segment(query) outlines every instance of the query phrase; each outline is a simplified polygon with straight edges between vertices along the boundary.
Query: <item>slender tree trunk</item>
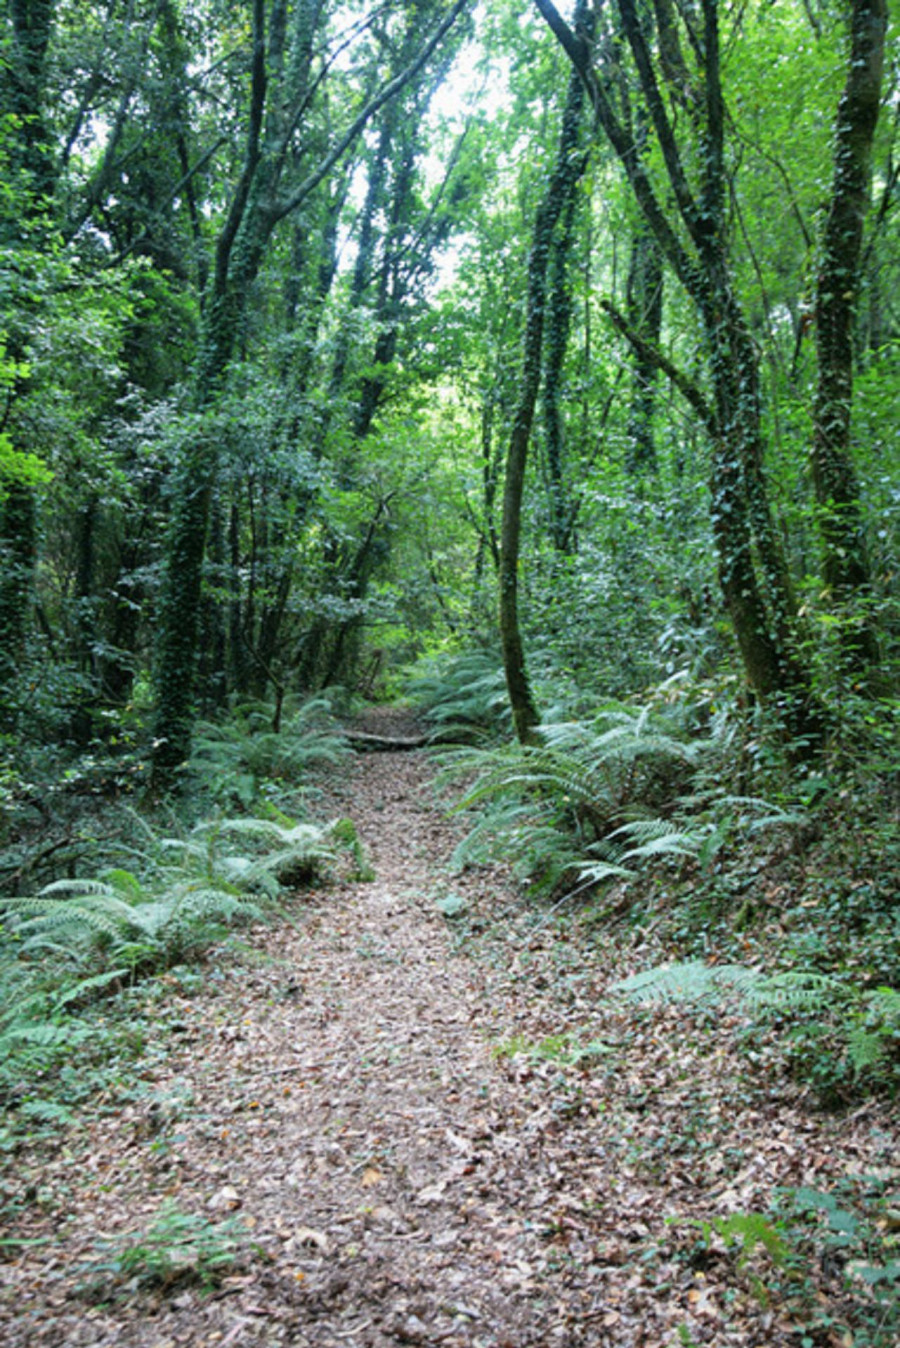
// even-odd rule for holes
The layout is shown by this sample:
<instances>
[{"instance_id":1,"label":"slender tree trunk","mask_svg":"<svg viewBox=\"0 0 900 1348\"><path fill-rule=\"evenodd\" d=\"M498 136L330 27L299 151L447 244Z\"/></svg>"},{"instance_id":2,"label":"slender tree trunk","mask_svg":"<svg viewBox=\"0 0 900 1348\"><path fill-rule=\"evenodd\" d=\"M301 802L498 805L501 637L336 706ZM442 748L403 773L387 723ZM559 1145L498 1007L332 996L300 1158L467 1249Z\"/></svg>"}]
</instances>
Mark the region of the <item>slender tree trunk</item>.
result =
<instances>
[{"instance_id":1,"label":"slender tree trunk","mask_svg":"<svg viewBox=\"0 0 900 1348\"><path fill-rule=\"evenodd\" d=\"M36 511L34 491L26 485L11 480L6 487L6 498L0 505L0 725L8 731L13 727L16 717L9 691L21 670L29 632L36 547Z\"/></svg>"},{"instance_id":2,"label":"slender tree trunk","mask_svg":"<svg viewBox=\"0 0 900 1348\"><path fill-rule=\"evenodd\" d=\"M579 145L583 97L582 81L575 71L570 78L556 165L544 198L536 214L528 265L527 305L522 368L518 399L506 459L500 551L499 586L499 628L506 680L517 738L524 744L534 741L540 717L528 676L518 612L518 582L520 562L521 515L528 450L540 382L549 261L555 229L569 199L571 183L578 181L587 161ZM579 5L577 16L579 26L583 21L583 5Z\"/></svg>"},{"instance_id":3,"label":"slender tree trunk","mask_svg":"<svg viewBox=\"0 0 900 1348\"><path fill-rule=\"evenodd\" d=\"M628 280L626 312L631 328L645 340L655 346L659 344L662 326L664 277L662 261L652 234L643 221L638 221L633 235ZM657 365L644 349L635 348L632 355L632 387L627 436L626 467L630 473L656 472L657 463L653 426L656 397Z\"/></svg>"},{"instance_id":4,"label":"slender tree trunk","mask_svg":"<svg viewBox=\"0 0 900 1348\"><path fill-rule=\"evenodd\" d=\"M568 500L565 473L565 427L563 414L564 398L564 365L571 324L572 305L570 260L574 242L574 226L577 204L577 178L572 174L566 184L568 198L565 202L562 225L552 245L551 278L547 320L546 353L543 376L543 417L546 452L551 541L555 550L562 555L570 550L572 540L571 527L571 507Z\"/></svg>"},{"instance_id":5,"label":"slender tree trunk","mask_svg":"<svg viewBox=\"0 0 900 1348\"><path fill-rule=\"evenodd\" d=\"M869 202L872 146L879 111L887 17L886 0L851 0L851 52L846 82L837 112L834 139L834 170L832 194L822 242L816 289L816 319L818 379L814 403L811 461L823 547L823 577L840 612L853 602L870 598L871 581L857 479L850 452L854 323L864 222ZM876 628L871 613L845 623L841 638L848 667L861 673L878 661L879 649Z\"/></svg>"},{"instance_id":6,"label":"slender tree trunk","mask_svg":"<svg viewBox=\"0 0 900 1348\"><path fill-rule=\"evenodd\" d=\"M46 59L55 16L54 0L10 0L11 40L0 64L0 113L10 121L7 149L14 190L21 194L18 221L11 214L7 237L2 240L15 249L25 236L33 244L37 226L48 226L57 171L43 111ZM26 483L11 477L0 483L0 698L0 724L9 731L17 718L10 697L10 689L21 669L30 625L37 554L37 504L34 489ZM26 357L27 333L23 323L5 333L7 356L18 363ZM21 379L11 394L12 404L24 391L28 380Z\"/></svg>"}]
</instances>

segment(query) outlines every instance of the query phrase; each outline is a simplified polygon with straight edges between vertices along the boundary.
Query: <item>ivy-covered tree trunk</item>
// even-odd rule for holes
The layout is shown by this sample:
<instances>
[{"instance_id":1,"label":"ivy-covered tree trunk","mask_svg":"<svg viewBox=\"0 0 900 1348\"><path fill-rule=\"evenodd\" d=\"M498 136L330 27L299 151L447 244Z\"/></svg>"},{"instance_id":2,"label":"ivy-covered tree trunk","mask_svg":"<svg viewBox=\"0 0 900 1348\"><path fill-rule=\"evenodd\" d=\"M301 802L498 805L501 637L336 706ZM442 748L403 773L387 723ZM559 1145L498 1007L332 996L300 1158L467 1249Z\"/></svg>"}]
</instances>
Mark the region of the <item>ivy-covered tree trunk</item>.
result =
<instances>
[{"instance_id":1,"label":"ivy-covered tree trunk","mask_svg":"<svg viewBox=\"0 0 900 1348\"><path fill-rule=\"evenodd\" d=\"M558 553L569 553L572 543L572 508L568 498L565 472L564 367L572 316L571 255L574 244L574 226L577 204L577 178L572 174L564 187L568 197L562 213L562 225L552 243L551 279L547 321L546 352L543 375L543 410L550 531L552 545Z\"/></svg>"},{"instance_id":2,"label":"ivy-covered tree trunk","mask_svg":"<svg viewBox=\"0 0 900 1348\"><path fill-rule=\"evenodd\" d=\"M11 38L0 62L0 113L3 117L10 191L18 197L18 211L4 212L3 243L11 248L34 247L49 223L56 169L43 111L47 53L56 12L53 0L11 0L8 10L11 21ZM34 488L14 475L0 477L0 720L6 730L14 727L15 711L10 700L10 689L21 669L30 623L37 549L37 505ZM24 362L27 345L27 324L21 317L18 323L3 324L4 356L16 363ZM27 378L18 373L13 388L7 391L3 420L7 422L26 386Z\"/></svg>"},{"instance_id":3,"label":"ivy-covered tree trunk","mask_svg":"<svg viewBox=\"0 0 900 1348\"><path fill-rule=\"evenodd\" d=\"M555 231L588 160L579 143L584 96L580 77L575 71L570 78L556 163L535 219L528 263L526 319L519 393L506 459L500 550L499 585L499 628L506 680L516 734L522 745L533 741L540 718L528 675L518 613L518 592L522 504L529 443L540 384L549 266ZM584 7L580 3L575 17L580 30L585 23Z\"/></svg>"},{"instance_id":4,"label":"ivy-covered tree trunk","mask_svg":"<svg viewBox=\"0 0 900 1348\"><path fill-rule=\"evenodd\" d=\"M661 333L663 310L664 271L660 254L652 234L644 221L638 221L632 240L627 290L626 312L630 328L648 343L658 347ZM658 367L646 347L638 347L632 351L632 385L627 436L626 466L632 474L656 471L657 459L654 437L654 418Z\"/></svg>"},{"instance_id":5,"label":"ivy-covered tree trunk","mask_svg":"<svg viewBox=\"0 0 900 1348\"><path fill-rule=\"evenodd\" d=\"M34 492L29 486L12 480L5 487L5 499L0 502L0 722L7 731L14 726L15 712L11 699L11 688L21 670L29 630L36 547L36 509Z\"/></svg>"},{"instance_id":6,"label":"ivy-covered tree trunk","mask_svg":"<svg viewBox=\"0 0 900 1348\"><path fill-rule=\"evenodd\" d=\"M25 216L33 218L49 205L55 187L56 171L53 150L43 114L43 100L46 60L55 14L55 0L11 0L7 7L12 20L12 40L0 66L0 90L4 112L15 118L16 139L13 143L10 168L25 175L25 185L31 201Z\"/></svg>"},{"instance_id":7,"label":"ivy-covered tree trunk","mask_svg":"<svg viewBox=\"0 0 900 1348\"><path fill-rule=\"evenodd\" d=\"M633 59L637 85L658 142L672 203L663 205L645 165L621 68L611 63L610 48L604 49L604 64L595 70L591 45L565 23L550 0L534 1L582 78L600 123L618 156L649 231L696 308L705 329L709 373L716 405L704 417L713 439L711 490L719 575L726 604L749 681L761 701L780 712L799 753L809 752L821 739L824 724L802 656L795 605L785 555L773 520L763 466L763 440L758 358L732 285L726 228L725 111L721 84L718 0L702 0L702 43L698 25L685 21L700 68L697 76L681 52L675 11L668 0L653 0L660 49L656 58L648 39L648 27L633 0L617 0L623 32ZM690 154L699 164L697 187L688 177L685 152L675 133L680 119L690 128ZM656 362L685 390L691 384L659 355ZM654 346L636 334L638 347L651 355ZM703 404L703 394L689 389L691 402Z\"/></svg>"},{"instance_id":8,"label":"ivy-covered tree trunk","mask_svg":"<svg viewBox=\"0 0 900 1348\"><path fill-rule=\"evenodd\" d=\"M823 576L843 621L842 642L848 666L861 674L877 662L879 646L873 615L860 606L855 614L847 612L853 603L864 606L870 595L870 574L857 479L850 450L853 373L853 325L856 312L861 246L870 190L872 145L879 112L887 19L886 0L851 0L851 49L846 81L837 112L834 134L834 176L817 277L815 307L818 380L814 403L811 461L823 548Z\"/></svg>"}]
</instances>

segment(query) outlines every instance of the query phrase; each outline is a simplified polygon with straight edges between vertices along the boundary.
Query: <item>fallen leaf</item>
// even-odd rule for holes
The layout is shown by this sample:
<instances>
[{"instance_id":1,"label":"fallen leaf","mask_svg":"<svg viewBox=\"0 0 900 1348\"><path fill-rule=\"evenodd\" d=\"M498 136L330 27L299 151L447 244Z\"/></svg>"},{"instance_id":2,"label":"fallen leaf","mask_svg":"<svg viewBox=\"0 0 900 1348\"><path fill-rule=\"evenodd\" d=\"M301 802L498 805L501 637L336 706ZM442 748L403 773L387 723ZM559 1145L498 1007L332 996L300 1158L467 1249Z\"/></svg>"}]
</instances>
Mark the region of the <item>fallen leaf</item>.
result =
<instances>
[{"instance_id":1,"label":"fallen leaf","mask_svg":"<svg viewBox=\"0 0 900 1348\"><path fill-rule=\"evenodd\" d=\"M322 1232L310 1227L302 1226L297 1228L287 1243L288 1248L299 1246L317 1247L324 1255L329 1252L329 1244L327 1236Z\"/></svg>"},{"instance_id":2,"label":"fallen leaf","mask_svg":"<svg viewBox=\"0 0 900 1348\"><path fill-rule=\"evenodd\" d=\"M225 1185L220 1189L208 1200L207 1207L215 1211L223 1210L228 1211L237 1208L241 1201L237 1190L232 1185Z\"/></svg>"}]
</instances>

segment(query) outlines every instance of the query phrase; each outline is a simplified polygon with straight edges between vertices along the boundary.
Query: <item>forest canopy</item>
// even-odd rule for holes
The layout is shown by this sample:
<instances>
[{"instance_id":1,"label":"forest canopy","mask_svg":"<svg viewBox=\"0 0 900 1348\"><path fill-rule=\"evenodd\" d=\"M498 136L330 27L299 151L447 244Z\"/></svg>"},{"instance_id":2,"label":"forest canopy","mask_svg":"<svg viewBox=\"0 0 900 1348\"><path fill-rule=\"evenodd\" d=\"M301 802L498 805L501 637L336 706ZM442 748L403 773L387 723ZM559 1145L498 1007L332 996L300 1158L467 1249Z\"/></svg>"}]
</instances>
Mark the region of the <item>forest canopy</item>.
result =
<instances>
[{"instance_id":1,"label":"forest canopy","mask_svg":"<svg viewBox=\"0 0 900 1348\"><path fill-rule=\"evenodd\" d=\"M715 707L805 771L865 736L882 742L896 730L898 398L897 78L883 2L720 5L716 0L498 3L427 0L384 6L343 3L9 0L2 43L0 431L0 708L14 783L47 744L165 786L188 760L196 723L252 699L283 700L332 688L390 691L416 658L479 648L503 662L517 737L527 744L550 709L644 696L673 677L701 720Z\"/></svg>"}]
</instances>

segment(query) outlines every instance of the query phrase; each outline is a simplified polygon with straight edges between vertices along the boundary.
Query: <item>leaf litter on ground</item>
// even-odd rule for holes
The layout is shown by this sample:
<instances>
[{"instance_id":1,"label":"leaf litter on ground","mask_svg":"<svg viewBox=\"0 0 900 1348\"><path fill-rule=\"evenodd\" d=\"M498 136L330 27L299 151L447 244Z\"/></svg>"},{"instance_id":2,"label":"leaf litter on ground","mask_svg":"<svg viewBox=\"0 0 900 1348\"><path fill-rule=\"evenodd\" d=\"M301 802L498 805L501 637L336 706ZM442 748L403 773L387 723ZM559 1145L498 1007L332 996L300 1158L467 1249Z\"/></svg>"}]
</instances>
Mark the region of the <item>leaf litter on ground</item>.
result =
<instances>
[{"instance_id":1,"label":"leaf litter on ground","mask_svg":"<svg viewBox=\"0 0 900 1348\"><path fill-rule=\"evenodd\" d=\"M447 1344L452 1348L526 1348L538 1345L664 1348L680 1343L766 1347L845 1344L868 1291L844 1258L813 1258L772 1209L788 1189L826 1195L896 1178L897 1120L888 1105L874 1101L847 1117L822 1114L786 1076L774 1045L759 1044L754 1065L735 1046L744 1021L734 1008L618 1005L604 996L610 984L665 957L650 935L604 935L566 913L548 923L519 900L502 868L474 868L447 879L457 827L433 801L429 763L418 753L360 756L334 789L340 813L351 813L376 870L372 883L345 882L298 898L290 923L255 926L241 951L223 949L198 980L169 975L164 997L144 1000L145 1054L67 1127L41 1131L6 1159L0 1275L0 1337L13 1348L38 1345L294 1344L322 1348ZM83 1300L83 1268L117 1250L149 1248L174 1211L223 1258L203 1279L138 1277L92 1305Z\"/></svg>"}]
</instances>

